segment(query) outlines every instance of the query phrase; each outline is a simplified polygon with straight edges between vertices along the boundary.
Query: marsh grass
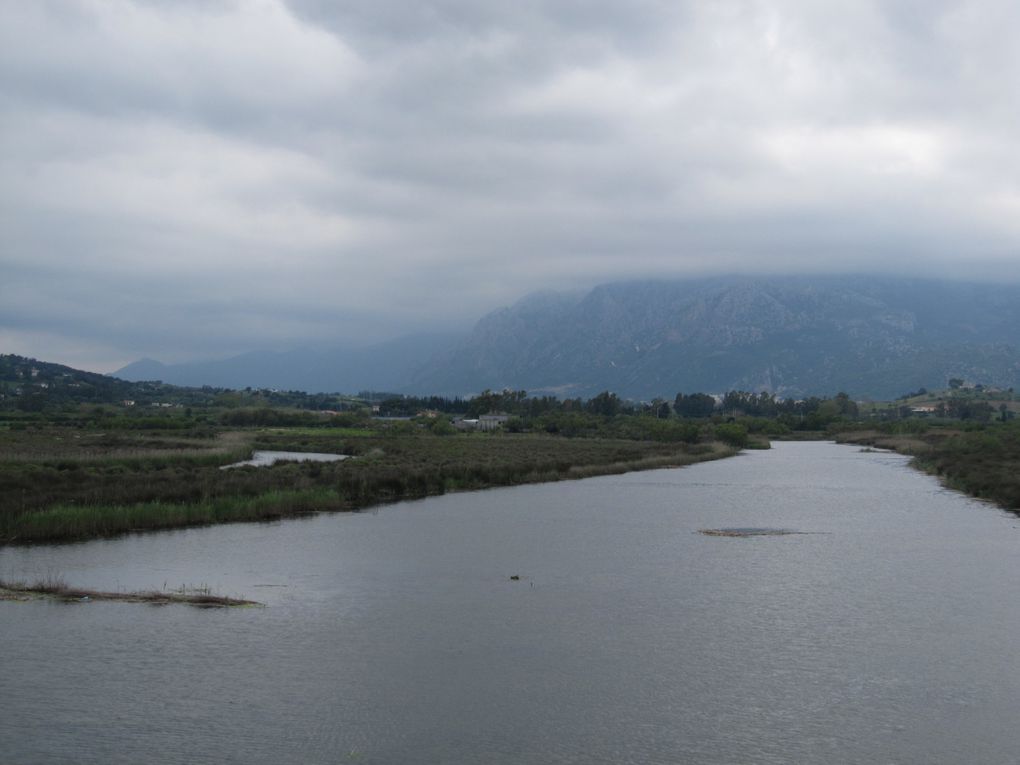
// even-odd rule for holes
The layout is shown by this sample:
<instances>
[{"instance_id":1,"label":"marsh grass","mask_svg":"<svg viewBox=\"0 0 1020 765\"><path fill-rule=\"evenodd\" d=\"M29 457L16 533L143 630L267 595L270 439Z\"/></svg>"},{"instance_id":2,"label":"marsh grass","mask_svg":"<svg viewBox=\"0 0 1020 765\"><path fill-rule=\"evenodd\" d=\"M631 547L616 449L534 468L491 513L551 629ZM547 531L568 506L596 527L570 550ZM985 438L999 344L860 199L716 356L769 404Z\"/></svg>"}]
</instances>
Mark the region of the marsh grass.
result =
<instances>
[{"instance_id":1,"label":"marsh grass","mask_svg":"<svg viewBox=\"0 0 1020 765\"><path fill-rule=\"evenodd\" d=\"M912 465L937 477L947 486L975 497L992 501L1007 509L1020 512L1020 423L1007 423L990 423L978 429L933 428L911 435L890 435L875 431L840 434L837 440L873 447L890 449L913 457Z\"/></svg>"},{"instance_id":2,"label":"marsh grass","mask_svg":"<svg viewBox=\"0 0 1020 765\"><path fill-rule=\"evenodd\" d=\"M300 427L282 428L264 428L264 433L270 436L284 434L289 437L300 436L322 437L324 433L324 428L304 428ZM343 438L358 437L369 437L377 435L376 431L368 428L348 427L331 427L326 432L330 438L339 437Z\"/></svg>"},{"instance_id":3,"label":"marsh grass","mask_svg":"<svg viewBox=\"0 0 1020 765\"><path fill-rule=\"evenodd\" d=\"M222 451L216 458L175 461L163 456L127 461L112 458L87 464L46 460L29 463L0 463L0 542L17 543L87 539L131 532L240 521L258 521L321 511L354 510L384 503L474 489L570 479L682 465L728 456L738 450L721 444L686 444L604 439L573 439L541 435L462 436L394 435L352 438L333 433L313 434L287 431L258 433L253 446L265 449L346 453L358 458L334 463L288 462L268 468L244 467L222 472L218 466L235 456Z\"/></svg>"},{"instance_id":4,"label":"marsh grass","mask_svg":"<svg viewBox=\"0 0 1020 765\"><path fill-rule=\"evenodd\" d=\"M143 603L154 605L183 604L206 608L216 607L264 606L260 603L242 598L235 598L213 594L206 587L196 590L182 587L178 590L123 592L107 592L69 586L61 578L49 578L32 583L0 581L0 600L23 600L39 598L49 598L65 602L113 601Z\"/></svg>"},{"instance_id":5,"label":"marsh grass","mask_svg":"<svg viewBox=\"0 0 1020 765\"><path fill-rule=\"evenodd\" d=\"M237 431L214 433L199 431L193 434L175 432L171 433L95 432L63 427L51 426L28 431L14 431L0 432L0 463L54 463L103 464L132 463L145 460L183 463L208 464L250 452L254 434Z\"/></svg>"},{"instance_id":6,"label":"marsh grass","mask_svg":"<svg viewBox=\"0 0 1020 765\"><path fill-rule=\"evenodd\" d=\"M313 489L300 491L271 491L255 497L223 497L195 503L152 502L124 505L59 505L40 511L24 513L11 517L0 517L0 538L14 542L69 540L103 537L134 531L142 531L242 521L266 520L316 511L347 509L335 489Z\"/></svg>"}]
</instances>

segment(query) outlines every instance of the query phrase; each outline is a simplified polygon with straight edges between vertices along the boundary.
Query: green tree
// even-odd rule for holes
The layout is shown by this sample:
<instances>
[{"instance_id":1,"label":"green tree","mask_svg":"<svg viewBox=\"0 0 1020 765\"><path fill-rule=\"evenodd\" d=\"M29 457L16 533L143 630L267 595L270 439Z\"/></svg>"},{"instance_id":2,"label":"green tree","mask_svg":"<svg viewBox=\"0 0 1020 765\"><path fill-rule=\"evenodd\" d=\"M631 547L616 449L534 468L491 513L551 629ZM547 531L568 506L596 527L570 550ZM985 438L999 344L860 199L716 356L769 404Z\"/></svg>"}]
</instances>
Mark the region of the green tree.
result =
<instances>
[{"instance_id":1,"label":"green tree","mask_svg":"<svg viewBox=\"0 0 1020 765\"><path fill-rule=\"evenodd\" d=\"M608 417L612 417L616 415L620 412L621 406L620 400L616 394L608 391L604 391L595 397L587 402L585 407L588 412Z\"/></svg>"},{"instance_id":2,"label":"green tree","mask_svg":"<svg viewBox=\"0 0 1020 765\"><path fill-rule=\"evenodd\" d=\"M454 435L457 431L451 423L446 417L436 417L429 420L428 424L428 428L431 433L435 435L444 436Z\"/></svg>"},{"instance_id":3,"label":"green tree","mask_svg":"<svg viewBox=\"0 0 1020 765\"><path fill-rule=\"evenodd\" d=\"M838 409L839 415L847 419L856 419L859 413L858 406L845 392L841 392L836 395L835 401Z\"/></svg>"},{"instance_id":4,"label":"green tree","mask_svg":"<svg viewBox=\"0 0 1020 765\"><path fill-rule=\"evenodd\" d=\"M715 434L718 439L732 446L739 448L745 448L748 442L748 435L747 430L742 424L736 423L724 423L715 427Z\"/></svg>"},{"instance_id":5,"label":"green tree","mask_svg":"<svg viewBox=\"0 0 1020 765\"><path fill-rule=\"evenodd\" d=\"M694 393L686 396L682 393L678 393L674 402L674 410L678 416L689 418L704 418L709 417L713 414L716 404L715 399L710 395L702 393Z\"/></svg>"}]
</instances>

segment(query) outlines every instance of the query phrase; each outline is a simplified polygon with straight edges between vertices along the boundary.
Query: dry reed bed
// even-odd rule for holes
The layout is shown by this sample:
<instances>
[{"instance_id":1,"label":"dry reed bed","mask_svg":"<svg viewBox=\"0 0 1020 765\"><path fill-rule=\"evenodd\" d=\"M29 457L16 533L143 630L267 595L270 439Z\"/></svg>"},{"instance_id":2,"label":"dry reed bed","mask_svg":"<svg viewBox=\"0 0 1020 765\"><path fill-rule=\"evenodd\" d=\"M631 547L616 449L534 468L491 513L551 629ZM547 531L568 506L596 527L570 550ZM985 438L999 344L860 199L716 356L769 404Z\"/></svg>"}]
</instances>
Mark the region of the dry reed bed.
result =
<instances>
[{"instance_id":1,"label":"dry reed bed","mask_svg":"<svg viewBox=\"0 0 1020 765\"><path fill-rule=\"evenodd\" d=\"M50 427L29 431L0 431L0 462L78 462L125 461L151 459L186 460L213 460L226 456L233 457L250 453L254 434L236 431L213 433L201 433L190 436L176 432L169 436L130 432L110 433L82 431L73 428Z\"/></svg>"}]
</instances>

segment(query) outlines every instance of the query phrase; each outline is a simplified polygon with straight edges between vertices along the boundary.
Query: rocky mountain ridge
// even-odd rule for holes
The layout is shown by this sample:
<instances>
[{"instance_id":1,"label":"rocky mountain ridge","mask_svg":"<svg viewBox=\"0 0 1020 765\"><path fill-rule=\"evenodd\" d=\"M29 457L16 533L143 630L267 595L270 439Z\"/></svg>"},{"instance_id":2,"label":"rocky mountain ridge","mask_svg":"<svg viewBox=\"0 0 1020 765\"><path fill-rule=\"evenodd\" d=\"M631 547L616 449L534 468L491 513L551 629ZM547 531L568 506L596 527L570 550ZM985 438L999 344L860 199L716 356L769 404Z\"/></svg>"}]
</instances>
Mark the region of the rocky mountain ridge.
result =
<instances>
[{"instance_id":1,"label":"rocky mountain ridge","mask_svg":"<svg viewBox=\"0 0 1020 765\"><path fill-rule=\"evenodd\" d=\"M920 387L942 387L954 376L999 387L1020 387L1020 285L976 284L918 279L851 277L736 277L608 283L587 291L535 293L482 317L467 336L413 336L358 350L297 350L285 353L252 353L222 361L180 365L137 362L115 373L128 380L157 379L180 385L250 386L323 392L379 390L419 394L468 395L488 389L524 389L532 393L588 397L606 389L634 399L671 398L678 392L768 391L783 396L831 395L841 390L859 398L889 399Z\"/></svg>"},{"instance_id":2,"label":"rocky mountain ridge","mask_svg":"<svg viewBox=\"0 0 1020 765\"><path fill-rule=\"evenodd\" d=\"M484 317L461 345L419 372L411 387L447 393L506 387L584 397L606 389L637 398L672 395L679 391L765 390L789 397L845 391L859 397L891 398L921 386L943 386L949 377L962 377L1005 387L1020 385L1020 286L863 277L775 277L617 283L599 286L582 296L532 298Z\"/></svg>"}]
</instances>

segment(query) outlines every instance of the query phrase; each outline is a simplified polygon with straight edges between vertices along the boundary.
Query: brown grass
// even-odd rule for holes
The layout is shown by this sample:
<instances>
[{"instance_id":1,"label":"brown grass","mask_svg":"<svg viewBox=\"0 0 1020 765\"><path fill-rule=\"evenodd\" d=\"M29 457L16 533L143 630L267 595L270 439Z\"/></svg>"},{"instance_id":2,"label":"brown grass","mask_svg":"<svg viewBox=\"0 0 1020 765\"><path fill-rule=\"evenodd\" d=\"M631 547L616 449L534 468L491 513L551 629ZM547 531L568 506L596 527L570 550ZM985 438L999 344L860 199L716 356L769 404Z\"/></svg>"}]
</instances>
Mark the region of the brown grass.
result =
<instances>
[{"instance_id":1,"label":"brown grass","mask_svg":"<svg viewBox=\"0 0 1020 765\"><path fill-rule=\"evenodd\" d=\"M718 537L745 538L764 536L801 535L809 533L780 529L759 529L755 528L739 529L703 529L698 532L704 535Z\"/></svg>"},{"instance_id":2,"label":"brown grass","mask_svg":"<svg viewBox=\"0 0 1020 765\"><path fill-rule=\"evenodd\" d=\"M175 591L108 592L72 587L60 580L48 579L33 583L0 581L0 600L28 600L46 598L66 602L117 601L155 605L184 604L205 608L251 606L262 606L263 604L249 600L216 595L205 589L193 590L182 589Z\"/></svg>"},{"instance_id":3,"label":"brown grass","mask_svg":"<svg viewBox=\"0 0 1020 765\"><path fill-rule=\"evenodd\" d=\"M885 449L912 456L924 455L931 451L933 445L920 437L906 434L887 434L876 431L856 431L838 434L835 439L839 443L848 443L881 449Z\"/></svg>"}]
</instances>

